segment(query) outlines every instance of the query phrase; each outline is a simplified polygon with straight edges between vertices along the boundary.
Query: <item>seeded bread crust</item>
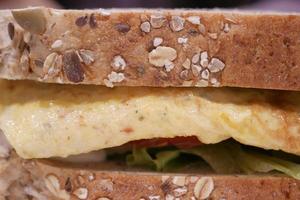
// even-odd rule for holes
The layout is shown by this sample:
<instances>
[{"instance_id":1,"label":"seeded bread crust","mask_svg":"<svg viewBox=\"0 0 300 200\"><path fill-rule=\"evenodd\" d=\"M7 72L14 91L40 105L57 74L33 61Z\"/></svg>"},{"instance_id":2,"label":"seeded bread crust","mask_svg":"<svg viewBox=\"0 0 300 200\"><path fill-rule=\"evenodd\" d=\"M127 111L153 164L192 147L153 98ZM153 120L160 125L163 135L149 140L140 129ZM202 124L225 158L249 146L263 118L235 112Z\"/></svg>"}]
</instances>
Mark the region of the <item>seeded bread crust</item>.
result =
<instances>
[{"instance_id":1,"label":"seeded bread crust","mask_svg":"<svg viewBox=\"0 0 300 200\"><path fill-rule=\"evenodd\" d=\"M214 200L227 199L246 199L244 200L261 199L268 200L274 199L278 200L285 199L300 199L300 181L295 179L281 176L245 175L218 175L201 173L187 174L177 174L146 172L132 172L111 167L109 170L94 169L99 166L95 164L92 166L71 167L64 165L57 165L50 161L24 160L14 154L7 160L2 159L0 165L0 199L7 197L12 200L19 199L37 199L42 200L51 199L80 199L103 200L163 200L161 199L171 200L176 198L183 199L210 199Z\"/></svg>"},{"instance_id":2,"label":"seeded bread crust","mask_svg":"<svg viewBox=\"0 0 300 200\"><path fill-rule=\"evenodd\" d=\"M289 14L238 12L217 10L213 11L199 10L135 10L131 9L117 10L59 10L44 8L28 8L21 10L6 10L0 12L0 25L1 29L0 40L0 77L10 79L30 79L44 82L105 85L109 87L118 86L152 86L159 87L226 86L260 88L291 90L300 90L300 14Z\"/></svg>"}]
</instances>

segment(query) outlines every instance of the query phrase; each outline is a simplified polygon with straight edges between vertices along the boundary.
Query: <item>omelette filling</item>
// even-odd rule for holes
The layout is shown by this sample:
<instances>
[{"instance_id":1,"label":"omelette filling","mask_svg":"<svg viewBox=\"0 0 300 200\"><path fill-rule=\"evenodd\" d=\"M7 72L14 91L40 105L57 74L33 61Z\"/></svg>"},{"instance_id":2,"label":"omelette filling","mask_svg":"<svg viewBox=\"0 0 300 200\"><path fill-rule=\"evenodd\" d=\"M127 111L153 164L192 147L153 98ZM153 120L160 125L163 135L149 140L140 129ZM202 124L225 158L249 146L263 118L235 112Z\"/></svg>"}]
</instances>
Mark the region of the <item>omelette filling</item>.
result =
<instances>
[{"instance_id":1,"label":"omelette filling","mask_svg":"<svg viewBox=\"0 0 300 200\"><path fill-rule=\"evenodd\" d=\"M112 89L98 86L45 84L27 81L8 81L0 80L0 128L10 144L20 157L26 159L49 158L75 159L89 161L88 156L92 159L100 155L88 153L106 149L107 155L101 154L99 160L122 160L130 166L141 166L145 168L160 171L167 171L178 170L192 166L197 167L199 163L206 163L215 171L219 173L250 173L279 171L300 180L300 168L298 163L300 152L300 92L228 88L158 88L120 87Z\"/></svg>"}]
</instances>

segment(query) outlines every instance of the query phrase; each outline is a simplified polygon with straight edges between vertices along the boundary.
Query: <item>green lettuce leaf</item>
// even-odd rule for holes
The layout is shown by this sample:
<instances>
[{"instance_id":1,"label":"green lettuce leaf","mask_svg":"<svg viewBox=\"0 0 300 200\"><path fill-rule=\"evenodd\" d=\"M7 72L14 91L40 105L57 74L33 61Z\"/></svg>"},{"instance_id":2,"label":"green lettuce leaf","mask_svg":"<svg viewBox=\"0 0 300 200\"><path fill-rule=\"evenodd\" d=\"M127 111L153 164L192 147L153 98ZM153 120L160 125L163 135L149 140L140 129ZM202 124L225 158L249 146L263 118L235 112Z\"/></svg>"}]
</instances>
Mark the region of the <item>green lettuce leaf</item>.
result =
<instances>
[{"instance_id":1,"label":"green lettuce leaf","mask_svg":"<svg viewBox=\"0 0 300 200\"><path fill-rule=\"evenodd\" d=\"M152 169L159 171L163 170L169 162L175 159L180 155L180 151L176 150L163 151L159 152L155 155L155 158L152 158L150 154L146 151L148 150L144 148L139 149L133 148L132 154L128 155L127 158L127 164L130 166L140 166Z\"/></svg>"},{"instance_id":2,"label":"green lettuce leaf","mask_svg":"<svg viewBox=\"0 0 300 200\"><path fill-rule=\"evenodd\" d=\"M282 158L278 158L267 155L261 154L254 152L243 151L239 152L240 155L236 157L237 161L242 169L244 173L251 173L260 172L265 173L273 171L278 171L295 178L300 180L300 164L295 163L285 160Z\"/></svg>"},{"instance_id":3,"label":"green lettuce leaf","mask_svg":"<svg viewBox=\"0 0 300 200\"><path fill-rule=\"evenodd\" d=\"M139 149L133 148L132 153L133 154L128 155L126 159L127 161L127 165L132 166L140 166L152 169L156 169L155 163L154 162L150 155L145 148Z\"/></svg>"},{"instance_id":4,"label":"green lettuce leaf","mask_svg":"<svg viewBox=\"0 0 300 200\"><path fill-rule=\"evenodd\" d=\"M288 160L289 156L273 156L267 151L257 151L257 149L246 148L235 142L224 142L219 144L207 145L201 145L201 146L189 149L184 149L164 150L156 149L154 155L150 154L146 148L138 149L134 148L131 154L127 156L127 164L131 166L140 166L159 171L164 171L167 169L172 169L176 166L184 167L184 165L192 165L192 163L182 162L179 158L189 154L192 155L197 156L203 160L216 172L222 174L244 173L251 174L259 172L260 173L267 173L273 171L277 171L298 179L300 179L300 164L292 161Z\"/></svg>"},{"instance_id":5,"label":"green lettuce leaf","mask_svg":"<svg viewBox=\"0 0 300 200\"><path fill-rule=\"evenodd\" d=\"M218 173L225 174L237 173L242 172L240 168L234 159L234 158L226 146L222 144L216 144L214 145L207 145L199 146L199 147L181 151L187 153L188 153L199 156L200 157L207 162L214 171Z\"/></svg>"}]
</instances>

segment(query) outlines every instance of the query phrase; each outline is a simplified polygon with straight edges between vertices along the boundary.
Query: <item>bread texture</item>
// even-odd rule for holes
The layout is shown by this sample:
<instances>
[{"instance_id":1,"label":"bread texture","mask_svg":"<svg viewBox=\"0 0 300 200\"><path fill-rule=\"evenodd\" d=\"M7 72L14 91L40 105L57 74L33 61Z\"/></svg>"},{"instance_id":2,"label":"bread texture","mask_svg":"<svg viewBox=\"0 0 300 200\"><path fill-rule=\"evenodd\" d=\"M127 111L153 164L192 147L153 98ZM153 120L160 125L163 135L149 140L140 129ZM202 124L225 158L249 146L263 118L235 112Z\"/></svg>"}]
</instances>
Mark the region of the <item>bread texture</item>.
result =
<instances>
[{"instance_id":1,"label":"bread texture","mask_svg":"<svg viewBox=\"0 0 300 200\"><path fill-rule=\"evenodd\" d=\"M135 172L111 167L110 169L93 169L88 165L79 167L59 165L51 161L27 160L23 160L13 153L8 159L1 159L0 186L0 198L13 200L18 199L36 199L40 200L49 199L81 199L104 200L130 200L134 199L138 200L180 199L211 199L215 200L226 199L274 199L278 200L283 199L300 199L300 181L289 177L270 175L220 175L200 173L185 173L179 174L173 173ZM97 163L92 166L97 167Z\"/></svg>"},{"instance_id":2,"label":"bread texture","mask_svg":"<svg viewBox=\"0 0 300 200\"><path fill-rule=\"evenodd\" d=\"M0 12L0 25L1 29L0 40L0 77L8 79L30 79L44 82L105 85L109 87L118 86L188 87L225 86L292 90L300 90L300 41L299 36L300 14L290 14L243 12L216 10L211 11L203 10L136 10L132 9L116 10L59 10L47 8L28 8L19 10L5 10Z\"/></svg>"}]
</instances>

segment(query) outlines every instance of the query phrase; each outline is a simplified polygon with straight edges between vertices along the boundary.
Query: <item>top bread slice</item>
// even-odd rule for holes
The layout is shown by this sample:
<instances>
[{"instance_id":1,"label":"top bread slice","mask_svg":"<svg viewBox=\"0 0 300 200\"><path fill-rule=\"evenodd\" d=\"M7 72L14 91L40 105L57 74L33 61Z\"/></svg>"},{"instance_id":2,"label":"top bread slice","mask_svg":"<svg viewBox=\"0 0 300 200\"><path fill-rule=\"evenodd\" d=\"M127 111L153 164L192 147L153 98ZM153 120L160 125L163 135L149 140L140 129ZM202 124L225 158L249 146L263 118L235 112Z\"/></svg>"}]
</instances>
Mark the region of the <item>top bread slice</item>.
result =
<instances>
[{"instance_id":1,"label":"top bread slice","mask_svg":"<svg viewBox=\"0 0 300 200\"><path fill-rule=\"evenodd\" d=\"M211 11L203 10L144 10L140 9L106 10L59 10L47 8L28 8L19 10L5 10L0 12L0 77L8 79L29 79L43 82L105 85L109 87L118 86L188 87L224 86L293 90L300 90L300 14L261 13L215 10Z\"/></svg>"}]
</instances>

